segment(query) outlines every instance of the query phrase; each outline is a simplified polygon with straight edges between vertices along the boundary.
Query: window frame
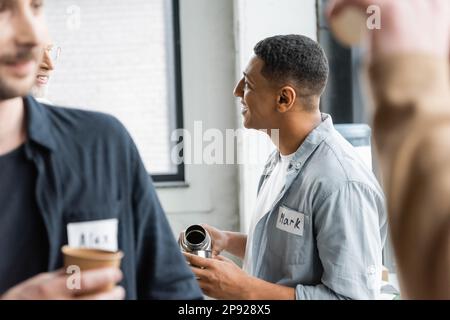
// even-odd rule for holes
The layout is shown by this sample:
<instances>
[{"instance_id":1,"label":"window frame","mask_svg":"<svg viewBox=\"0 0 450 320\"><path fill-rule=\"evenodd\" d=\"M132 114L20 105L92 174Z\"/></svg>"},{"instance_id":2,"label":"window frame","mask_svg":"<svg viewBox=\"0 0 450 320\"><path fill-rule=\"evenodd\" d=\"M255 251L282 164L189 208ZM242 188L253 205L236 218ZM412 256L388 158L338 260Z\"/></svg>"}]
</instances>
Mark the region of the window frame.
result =
<instances>
[{"instance_id":1,"label":"window frame","mask_svg":"<svg viewBox=\"0 0 450 320\"><path fill-rule=\"evenodd\" d=\"M183 102L182 79L181 50L180 10L179 5L179 0L171 0L172 34L173 34L172 40L169 44L173 53L173 73L168 77L172 83L168 86L174 89L174 96L171 98L174 105L170 107L174 113L175 121L175 129L183 129L184 125L183 112ZM150 174L154 182L162 183L167 182L185 182L185 165L183 160L181 163L176 165L177 169L177 172L173 174Z\"/></svg>"}]
</instances>

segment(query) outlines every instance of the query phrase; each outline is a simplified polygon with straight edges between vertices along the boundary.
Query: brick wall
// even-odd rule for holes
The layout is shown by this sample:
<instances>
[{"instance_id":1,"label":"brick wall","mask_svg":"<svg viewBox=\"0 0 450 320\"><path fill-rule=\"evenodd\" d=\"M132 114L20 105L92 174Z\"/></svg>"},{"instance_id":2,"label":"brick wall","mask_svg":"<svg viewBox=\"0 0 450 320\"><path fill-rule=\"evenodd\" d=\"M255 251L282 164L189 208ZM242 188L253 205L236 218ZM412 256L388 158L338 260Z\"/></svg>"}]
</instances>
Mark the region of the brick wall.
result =
<instances>
[{"instance_id":1,"label":"brick wall","mask_svg":"<svg viewBox=\"0 0 450 320\"><path fill-rule=\"evenodd\" d=\"M48 0L45 5L48 24L53 41L63 48L50 84L49 99L56 104L100 111L112 114L119 118L130 132L138 146L147 168L152 173L164 173L177 169L170 165L170 131L174 124L169 120L173 117L169 94L174 94L169 88L170 79L168 66L172 67L166 47L171 36L166 24L165 0Z\"/></svg>"}]
</instances>

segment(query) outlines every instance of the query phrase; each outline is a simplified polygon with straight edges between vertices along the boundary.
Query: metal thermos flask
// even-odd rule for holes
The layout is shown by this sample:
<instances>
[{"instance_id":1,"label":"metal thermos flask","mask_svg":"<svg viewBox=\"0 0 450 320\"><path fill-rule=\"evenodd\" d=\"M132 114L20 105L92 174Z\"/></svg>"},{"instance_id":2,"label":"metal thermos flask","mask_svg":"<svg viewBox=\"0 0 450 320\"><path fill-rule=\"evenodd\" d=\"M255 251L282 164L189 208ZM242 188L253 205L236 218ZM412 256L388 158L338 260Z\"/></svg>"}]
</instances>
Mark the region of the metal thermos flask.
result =
<instances>
[{"instance_id":1,"label":"metal thermos flask","mask_svg":"<svg viewBox=\"0 0 450 320\"><path fill-rule=\"evenodd\" d=\"M202 226L198 225L190 225L180 237L178 242L182 251L197 255L203 257L208 258L212 258L212 243L211 238L208 232Z\"/></svg>"}]
</instances>

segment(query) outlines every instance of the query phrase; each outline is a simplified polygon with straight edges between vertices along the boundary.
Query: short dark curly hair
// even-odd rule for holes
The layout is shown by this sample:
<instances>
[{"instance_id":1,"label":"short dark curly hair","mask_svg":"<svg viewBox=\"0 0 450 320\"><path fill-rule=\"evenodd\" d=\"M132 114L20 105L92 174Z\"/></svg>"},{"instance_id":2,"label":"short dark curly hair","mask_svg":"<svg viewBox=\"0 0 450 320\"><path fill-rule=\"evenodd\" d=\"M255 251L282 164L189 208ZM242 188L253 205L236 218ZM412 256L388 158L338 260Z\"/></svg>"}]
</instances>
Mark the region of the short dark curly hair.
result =
<instances>
[{"instance_id":1,"label":"short dark curly hair","mask_svg":"<svg viewBox=\"0 0 450 320\"><path fill-rule=\"evenodd\" d=\"M262 70L262 74L266 79L280 83L288 81L293 81L298 95L302 96L321 95L326 85L329 71L328 61L324 52L320 45L316 42L308 37L296 34L289 35L278 35L267 38L258 42L254 48L254 52L256 56L263 60L265 64Z\"/></svg>"}]
</instances>

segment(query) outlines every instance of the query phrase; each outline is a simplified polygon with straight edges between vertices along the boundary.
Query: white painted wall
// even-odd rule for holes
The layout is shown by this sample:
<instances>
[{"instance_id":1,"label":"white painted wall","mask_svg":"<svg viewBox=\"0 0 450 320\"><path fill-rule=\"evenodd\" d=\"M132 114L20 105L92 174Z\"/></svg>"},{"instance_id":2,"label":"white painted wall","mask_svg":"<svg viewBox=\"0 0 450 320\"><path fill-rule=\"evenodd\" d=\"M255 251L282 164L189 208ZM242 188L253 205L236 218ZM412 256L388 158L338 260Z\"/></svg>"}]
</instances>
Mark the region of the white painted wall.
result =
<instances>
[{"instance_id":1,"label":"white painted wall","mask_svg":"<svg viewBox=\"0 0 450 320\"><path fill-rule=\"evenodd\" d=\"M224 132L228 128L235 128L235 104L233 94L235 76L234 69L235 63L233 25L233 0L180 0L180 9L184 119L185 128L193 133L194 128L194 121L203 121L203 130L210 128L217 128ZM185 188L166 188L157 190L160 199L167 214L173 230L176 235L190 224L204 222L228 230L235 230L239 229L238 186L237 166L231 165L186 165L186 182L190 185Z\"/></svg>"}]
</instances>

